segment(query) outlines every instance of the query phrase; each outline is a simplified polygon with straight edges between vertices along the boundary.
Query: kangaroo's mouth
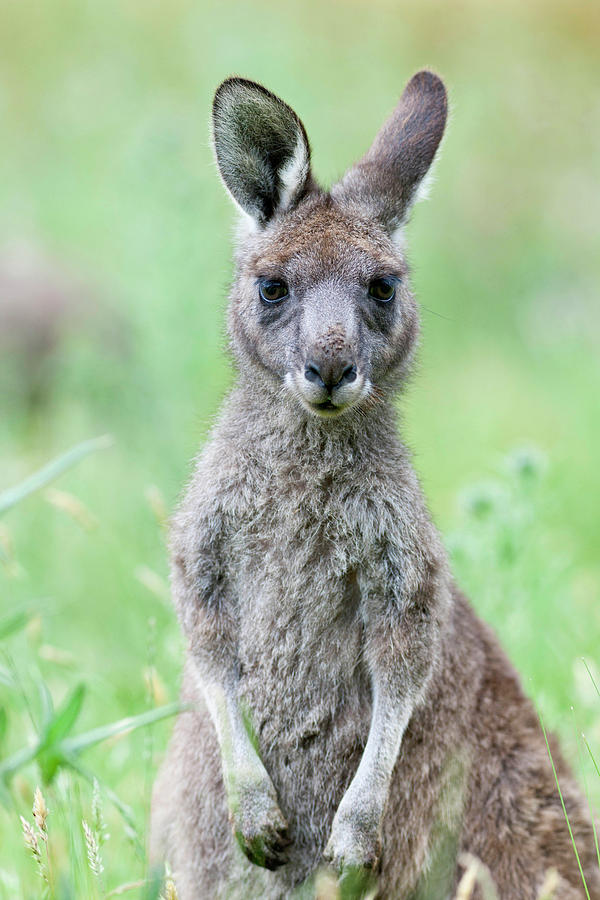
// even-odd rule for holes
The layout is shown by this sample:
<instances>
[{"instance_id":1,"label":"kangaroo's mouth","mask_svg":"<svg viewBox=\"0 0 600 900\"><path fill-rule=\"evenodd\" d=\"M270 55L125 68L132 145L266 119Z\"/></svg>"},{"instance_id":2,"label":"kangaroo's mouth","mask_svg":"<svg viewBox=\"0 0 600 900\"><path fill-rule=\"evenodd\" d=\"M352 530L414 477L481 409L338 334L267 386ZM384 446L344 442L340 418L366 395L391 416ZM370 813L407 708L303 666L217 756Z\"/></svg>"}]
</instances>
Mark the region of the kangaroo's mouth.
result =
<instances>
[{"instance_id":1,"label":"kangaroo's mouth","mask_svg":"<svg viewBox=\"0 0 600 900\"><path fill-rule=\"evenodd\" d=\"M285 380L285 385L290 392L311 415L326 419L330 419L341 416L357 405L360 401L370 390L370 382L359 372L356 378L339 386L334 386L332 390L327 390L325 386L320 386L306 379L304 369L286 373Z\"/></svg>"},{"instance_id":2,"label":"kangaroo's mouth","mask_svg":"<svg viewBox=\"0 0 600 900\"><path fill-rule=\"evenodd\" d=\"M334 405L330 399L328 399L320 403L312 403L313 408L319 411L340 411L340 408Z\"/></svg>"},{"instance_id":3,"label":"kangaroo's mouth","mask_svg":"<svg viewBox=\"0 0 600 900\"><path fill-rule=\"evenodd\" d=\"M334 404L330 399L328 399L319 403L313 402L304 403L313 414L323 418L333 418L341 415L348 410L351 404L346 403L338 405Z\"/></svg>"}]
</instances>

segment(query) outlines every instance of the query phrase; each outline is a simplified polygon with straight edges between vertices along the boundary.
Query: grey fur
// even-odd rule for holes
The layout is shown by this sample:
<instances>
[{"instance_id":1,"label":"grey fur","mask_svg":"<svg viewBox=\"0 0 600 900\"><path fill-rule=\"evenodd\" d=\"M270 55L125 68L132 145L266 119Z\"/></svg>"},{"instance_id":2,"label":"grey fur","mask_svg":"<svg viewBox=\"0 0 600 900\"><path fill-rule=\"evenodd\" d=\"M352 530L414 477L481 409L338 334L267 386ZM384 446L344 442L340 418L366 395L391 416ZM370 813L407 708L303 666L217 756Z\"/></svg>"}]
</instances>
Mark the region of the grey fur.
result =
<instances>
[{"instance_id":1,"label":"grey fur","mask_svg":"<svg viewBox=\"0 0 600 900\"><path fill-rule=\"evenodd\" d=\"M430 167L444 132L447 116L447 99L445 87L438 76L428 71L420 71L409 81L395 110L385 123L368 152L347 174L333 192L336 198L345 200L365 209L392 232L405 221L420 184Z\"/></svg>"},{"instance_id":2,"label":"grey fur","mask_svg":"<svg viewBox=\"0 0 600 900\"><path fill-rule=\"evenodd\" d=\"M402 115L384 127L370 152L329 195L317 189L308 172L301 191L284 210L276 202L267 216L262 183L244 203L260 225L238 247L228 327L239 378L201 454L171 532L173 597L188 645L182 695L194 708L180 716L154 792L152 854L169 856L181 899L311 896L310 878L325 856L344 877L354 873L364 885L376 871L380 897L439 900L453 895L461 872L459 853L469 851L489 866L502 900L534 900L551 865L560 872L559 900L583 898L580 878L537 719L497 641L453 585L444 550L431 520L408 454L396 432L393 399L408 373L418 334L417 307L409 286L406 260L391 238L436 150L445 118L445 92L438 77L422 72L410 82L399 109L409 100L411 129ZM554 747L565 798L592 899L600 898L591 824L578 789ZM318 368L342 360L355 366L355 380L309 380L307 362L316 359ZM283 280L290 291L280 303L261 302L256 281ZM396 297L386 304L369 295L369 286L384 275L395 278ZM225 134L232 156L245 151L245 133L235 126ZM220 167L235 195L239 173Z\"/></svg>"}]
</instances>

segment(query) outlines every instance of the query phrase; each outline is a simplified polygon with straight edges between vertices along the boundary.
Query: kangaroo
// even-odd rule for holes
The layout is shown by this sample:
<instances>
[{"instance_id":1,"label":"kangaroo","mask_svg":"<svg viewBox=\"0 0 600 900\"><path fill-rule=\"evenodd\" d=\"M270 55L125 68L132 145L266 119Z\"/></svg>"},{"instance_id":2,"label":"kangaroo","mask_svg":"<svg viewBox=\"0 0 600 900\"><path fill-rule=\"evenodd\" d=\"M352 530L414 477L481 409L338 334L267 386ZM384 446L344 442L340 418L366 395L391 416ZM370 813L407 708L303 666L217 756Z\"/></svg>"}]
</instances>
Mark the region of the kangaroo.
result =
<instances>
[{"instance_id":1,"label":"kangaroo","mask_svg":"<svg viewBox=\"0 0 600 900\"><path fill-rule=\"evenodd\" d=\"M537 715L495 637L454 585L444 549L429 514L407 450L397 433L393 401L409 375L419 329L402 231L441 141L447 117L447 94L439 76L424 70L413 77L365 156L328 192L311 175L309 143L302 122L288 105L257 83L233 76L218 86L213 105L214 150L222 180L242 214L227 326L238 379L202 452L171 531L173 597L187 646L181 695L188 708L179 717L153 794L152 855L168 857L181 899L313 897L315 872L326 862L355 896L441 900L453 897L470 854L485 866L501 900L535 900L551 867L557 871L554 898L572 900L586 896ZM590 899L600 897L591 818L579 790L551 738L553 755Z\"/></svg>"}]
</instances>

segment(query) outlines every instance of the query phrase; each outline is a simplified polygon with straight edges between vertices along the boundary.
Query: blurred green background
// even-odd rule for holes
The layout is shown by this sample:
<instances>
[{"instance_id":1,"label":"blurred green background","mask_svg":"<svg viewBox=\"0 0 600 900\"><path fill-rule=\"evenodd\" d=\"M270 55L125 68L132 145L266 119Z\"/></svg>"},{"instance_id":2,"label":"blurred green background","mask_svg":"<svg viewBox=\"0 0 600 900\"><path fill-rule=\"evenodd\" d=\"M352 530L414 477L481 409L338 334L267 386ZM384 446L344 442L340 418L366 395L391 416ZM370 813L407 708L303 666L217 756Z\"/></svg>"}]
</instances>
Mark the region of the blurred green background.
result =
<instances>
[{"instance_id":1,"label":"blurred green background","mask_svg":"<svg viewBox=\"0 0 600 900\"><path fill-rule=\"evenodd\" d=\"M212 162L208 133L211 96L219 81L233 72L261 81L293 106L308 128L316 176L329 185L365 150L413 71L427 65L440 72L449 87L452 113L430 200L416 207L408 235L415 290L422 305L423 337L417 373L401 404L403 433L412 449L436 521L454 551L456 572L479 610L492 621L552 726L559 729L575 763L571 703L599 746L600 704L575 662L600 656L600 306L599 302L600 6L591 0L416 2L325 0L198 2L190 0L59 0L30 4L2 0L0 34L0 491L77 442L107 432L115 445L86 459L48 490L18 505L0 523L0 613L26 606L30 624L6 649L26 684L39 673L57 701L81 679L89 689L79 725L91 727L176 698L182 648L168 598L164 514L172 509L200 445L232 379L224 348L224 311L230 273L233 212ZM142 830L148 785L170 729L162 724L149 736L134 735L94 751L89 762L138 812ZM37 775L32 768L12 786L13 805L0 812L0 890L9 890L15 865L26 897L37 877L21 846L16 810L26 814ZM30 733L19 694L0 685L9 723L4 751L16 750ZM113 883L140 864L117 850L123 829L115 823L111 850ZM536 485L525 484L529 465L513 449L533 446Z\"/></svg>"}]
</instances>

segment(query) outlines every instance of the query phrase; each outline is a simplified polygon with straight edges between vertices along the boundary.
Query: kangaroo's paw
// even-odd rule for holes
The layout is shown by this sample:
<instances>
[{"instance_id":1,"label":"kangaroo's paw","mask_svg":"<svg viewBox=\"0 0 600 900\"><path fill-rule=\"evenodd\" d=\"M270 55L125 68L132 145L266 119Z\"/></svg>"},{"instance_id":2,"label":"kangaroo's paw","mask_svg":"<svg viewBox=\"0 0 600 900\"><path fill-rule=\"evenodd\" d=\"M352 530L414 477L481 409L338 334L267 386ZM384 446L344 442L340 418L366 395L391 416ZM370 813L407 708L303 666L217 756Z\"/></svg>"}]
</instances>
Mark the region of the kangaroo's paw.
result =
<instances>
[{"instance_id":1,"label":"kangaroo's paw","mask_svg":"<svg viewBox=\"0 0 600 900\"><path fill-rule=\"evenodd\" d=\"M350 808L342 802L333 822L331 834L324 853L325 860L340 873L354 871L358 873L365 870L371 872L376 869L381 855L380 817L376 811L358 806Z\"/></svg>"},{"instance_id":2,"label":"kangaroo's paw","mask_svg":"<svg viewBox=\"0 0 600 900\"><path fill-rule=\"evenodd\" d=\"M272 783L268 779L259 781L237 782L235 793L235 799L232 803L231 818L234 835L243 852L252 863L273 870L285 864L288 859L286 851L291 842L288 833L288 825L279 807Z\"/></svg>"}]
</instances>

